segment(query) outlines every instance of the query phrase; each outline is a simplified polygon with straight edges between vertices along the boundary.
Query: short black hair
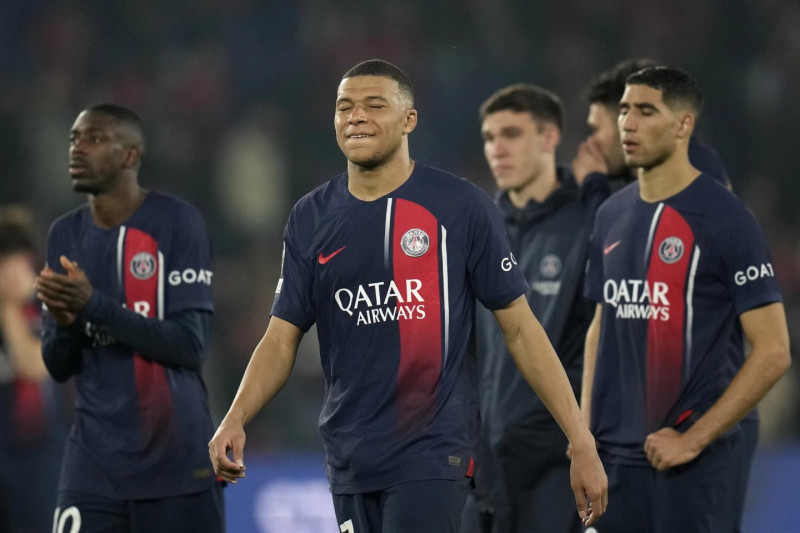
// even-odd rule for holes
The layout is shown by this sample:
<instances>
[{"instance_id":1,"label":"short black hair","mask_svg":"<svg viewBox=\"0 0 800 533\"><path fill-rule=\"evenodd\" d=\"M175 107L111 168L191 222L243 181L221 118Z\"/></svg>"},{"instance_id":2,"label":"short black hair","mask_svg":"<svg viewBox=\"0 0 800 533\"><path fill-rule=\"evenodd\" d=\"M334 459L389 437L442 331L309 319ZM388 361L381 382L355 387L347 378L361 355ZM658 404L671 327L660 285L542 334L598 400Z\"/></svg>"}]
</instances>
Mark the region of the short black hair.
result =
<instances>
[{"instance_id":1,"label":"short black hair","mask_svg":"<svg viewBox=\"0 0 800 533\"><path fill-rule=\"evenodd\" d=\"M380 59L371 59L362 62L349 69L342 77L342 80L349 78L360 76L378 76L387 77L396 81L402 93L409 98L412 108L414 104L414 94L413 87L409 78L399 67L387 61Z\"/></svg>"},{"instance_id":2,"label":"short black hair","mask_svg":"<svg viewBox=\"0 0 800 533\"><path fill-rule=\"evenodd\" d=\"M32 214L27 208L17 205L8 205L0 208L0 256L5 256L21 252L30 252L35 253L37 249L35 234L35 229L34 218Z\"/></svg>"},{"instance_id":3,"label":"short black hair","mask_svg":"<svg viewBox=\"0 0 800 533\"><path fill-rule=\"evenodd\" d=\"M701 113L703 106L703 95L698 83L691 75L680 69L663 66L646 67L630 75L626 81L626 85L643 85L662 91L662 98L665 104L672 109L677 106L687 106L698 118Z\"/></svg>"},{"instance_id":4,"label":"short black hair","mask_svg":"<svg viewBox=\"0 0 800 533\"><path fill-rule=\"evenodd\" d=\"M619 62L612 67L602 72L592 79L584 90L584 97L588 104L599 103L611 107L616 108L624 93L626 80L631 74L647 67L656 66L657 62L648 58L638 58L636 59L630 59Z\"/></svg>"},{"instance_id":5,"label":"short black hair","mask_svg":"<svg viewBox=\"0 0 800 533\"><path fill-rule=\"evenodd\" d=\"M482 122L490 114L505 110L530 113L534 118L540 131L545 123L551 123L557 126L559 130L563 130L563 105L560 98L553 92L536 85L527 83L519 83L502 88L489 97L481 106L479 110L479 117Z\"/></svg>"},{"instance_id":6,"label":"short black hair","mask_svg":"<svg viewBox=\"0 0 800 533\"><path fill-rule=\"evenodd\" d=\"M145 128L143 120L132 110L126 107L117 104L103 103L87 108L85 112L96 112L105 114L114 118L117 123L130 129L134 134L137 139L142 154L145 148Z\"/></svg>"}]
</instances>

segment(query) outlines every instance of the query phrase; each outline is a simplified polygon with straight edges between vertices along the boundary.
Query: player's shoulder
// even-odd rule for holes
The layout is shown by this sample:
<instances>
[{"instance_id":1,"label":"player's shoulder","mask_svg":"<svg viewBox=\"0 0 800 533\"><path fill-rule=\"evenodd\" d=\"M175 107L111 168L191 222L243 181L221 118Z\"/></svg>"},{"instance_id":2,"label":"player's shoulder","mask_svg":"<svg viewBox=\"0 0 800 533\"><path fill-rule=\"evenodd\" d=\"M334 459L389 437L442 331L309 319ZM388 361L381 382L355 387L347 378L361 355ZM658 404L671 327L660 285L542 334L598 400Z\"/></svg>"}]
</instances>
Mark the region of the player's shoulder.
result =
<instances>
[{"instance_id":1,"label":"player's shoulder","mask_svg":"<svg viewBox=\"0 0 800 533\"><path fill-rule=\"evenodd\" d=\"M694 209L704 214L708 224L716 223L725 228L733 229L743 224L748 224L756 220L755 215L745 203L734 193L710 175L703 173L694 181L692 198L697 202Z\"/></svg>"},{"instance_id":2,"label":"player's shoulder","mask_svg":"<svg viewBox=\"0 0 800 533\"><path fill-rule=\"evenodd\" d=\"M421 188L416 192L421 192L423 197L427 198L429 202L438 202L448 207L453 207L466 212L477 208L494 211L497 209L494 200L480 187L468 179L442 169L421 163L416 163L415 175L417 174L414 186Z\"/></svg>"},{"instance_id":3,"label":"player's shoulder","mask_svg":"<svg viewBox=\"0 0 800 533\"><path fill-rule=\"evenodd\" d=\"M638 181L634 180L609 196L601 205L598 209L597 214L598 218L606 216L615 216L621 211L629 209L637 200L640 196L639 191L639 185Z\"/></svg>"},{"instance_id":4,"label":"player's shoulder","mask_svg":"<svg viewBox=\"0 0 800 533\"><path fill-rule=\"evenodd\" d=\"M91 218L88 203L85 203L57 217L50 226L50 233L51 235L58 232L75 231L83 225L85 221Z\"/></svg>"},{"instance_id":5,"label":"player's shoulder","mask_svg":"<svg viewBox=\"0 0 800 533\"><path fill-rule=\"evenodd\" d=\"M142 207L141 213L146 219L157 220L160 225L179 227L184 227L188 226L205 228L206 224L203 216L197 207L188 201L175 195L159 191L150 191L146 200Z\"/></svg>"},{"instance_id":6,"label":"player's shoulder","mask_svg":"<svg viewBox=\"0 0 800 533\"><path fill-rule=\"evenodd\" d=\"M692 185L692 193L691 197L716 212L725 212L729 210L738 211L748 211L748 209L739 197L714 177L707 173L703 172L697 177Z\"/></svg>"},{"instance_id":7,"label":"player's shoulder","mask_svg":"<svg viewBox=\"0 0 800 533\"><path fill-rule=\"evenodd\" d=\"M341 196L342 189L346 190L347 184L347 173L343 172L330 179L303 195L294 205L293 211L302 211L310 209L314 209L320 206L329 205L335 201L336 197Z\"/></svg>"},{"instance_id":8,"label":"player's shoulder","mask_svg":"<svg viewBox=\"0 0 800 533\"><path fill-rule=\"evenodd\" d=\"M200 212L195 206L186 200L173 194L157 191L148 191L147 205L153 209L162 210L177 214L186 214L194 216L201 216Z\"/></svg>"}]
</instances>

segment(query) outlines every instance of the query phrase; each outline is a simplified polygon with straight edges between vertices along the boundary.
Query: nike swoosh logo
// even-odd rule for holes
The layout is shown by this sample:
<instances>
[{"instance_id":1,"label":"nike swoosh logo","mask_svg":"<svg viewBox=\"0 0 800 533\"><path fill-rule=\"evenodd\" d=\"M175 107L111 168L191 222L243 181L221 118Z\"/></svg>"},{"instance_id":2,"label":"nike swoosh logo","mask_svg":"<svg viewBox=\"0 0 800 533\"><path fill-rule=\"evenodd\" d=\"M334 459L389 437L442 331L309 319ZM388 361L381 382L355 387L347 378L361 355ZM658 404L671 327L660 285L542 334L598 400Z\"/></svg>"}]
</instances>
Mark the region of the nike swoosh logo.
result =
<instances>
[{"instance_id":1,"label":"nike swoosh logo","mask_svg":"<svg viewBox=\"0 0 800 533\"><path fill-rule=\"evenodd\" d=\"M617 241L605 247L604 247L603 251L604 255L608 254L613 250L620 244L621 244L621 240L617 240Z\"/></svg>"},{"instance_id":2,"label":"nike swoosh logo","mask_svg":"<svg viewBox=\"0 0 800 533\"><path fill-rule=\"evenodd\" d=\"M319 264L325 264L329 261L340 252L346 248L346 246L344 246L339 249L326 256L321 252L320 253L318 259Z\"/></svg>"}]
</instances>

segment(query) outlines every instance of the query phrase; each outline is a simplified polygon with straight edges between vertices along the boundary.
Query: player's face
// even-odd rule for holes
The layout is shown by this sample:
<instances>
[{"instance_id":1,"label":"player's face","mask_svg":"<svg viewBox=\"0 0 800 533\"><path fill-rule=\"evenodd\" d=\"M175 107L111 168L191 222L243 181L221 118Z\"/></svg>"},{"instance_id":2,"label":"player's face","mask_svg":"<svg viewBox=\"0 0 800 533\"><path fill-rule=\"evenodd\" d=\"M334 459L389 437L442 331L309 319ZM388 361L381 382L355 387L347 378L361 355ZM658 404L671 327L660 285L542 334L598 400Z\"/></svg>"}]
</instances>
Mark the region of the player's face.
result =
<instances>
[{"instance_id":1,"label":"player's face","mask_svg":"<svg viewBox=\"0 0 800 533\"><path fill-rule=\"evenodd\" d=\"M607 106L601 103L591 103L589 109L587 123L591 130L591 136L597 140L608 168L610 175L617 175L627 171L617 124L618 108Z\"/></svg>"},{"instance_id":2,"label":"player's face","mask_svg":"<svg viewBox=\"0 0 800 533\"><path fill-rule=\"evenodd\" d=\"M112 189L123 169L127 150L119 128L114 118L104 113L84 111L77 118L70 132L69 151L69 169L74 191L98 194Z\"/></svg>"},{"instance_id":3,"label":"player's face","mask_svg":"<svg viewBox=\"0 0 800 533\"><path fill-rule=\"evenodd\" d=\"M649 169L659 165L669 158L675 151L678 130L680 126L680 117L663 102L662 91L645 85L627 85L620 103L618 123L625 161L629 167Z\"/></svg>"},{"instance_id":4,"label":"player's face","mask_svg":"<svg viewBox=\"0 0 800 533\"><path fill-rule=\"evenodd\" d=\"M412 131L416 125L417 112L411 106L408 98L404 96L395 80L382 76L357 76L342 80L338 88L334 123L338 143L340 148L350 162L363 167L373 168L381 165L397 154L404 141L405 136Z\"/></svg>"},{"instance_id":5,"label":"player's face","mask_svg":"<svg viewBox=\"0 0 800 533\"><path fill-rule=\"evenodd\" d=\"M536 182L543 169L542 159L552 156L544 133L540 132L532 115L527 112L516 112L509 109L488 114L483 121L481 131L484 142L484 154L499 189L505 191L519 191Z\"/></svg>"}]
</instances>

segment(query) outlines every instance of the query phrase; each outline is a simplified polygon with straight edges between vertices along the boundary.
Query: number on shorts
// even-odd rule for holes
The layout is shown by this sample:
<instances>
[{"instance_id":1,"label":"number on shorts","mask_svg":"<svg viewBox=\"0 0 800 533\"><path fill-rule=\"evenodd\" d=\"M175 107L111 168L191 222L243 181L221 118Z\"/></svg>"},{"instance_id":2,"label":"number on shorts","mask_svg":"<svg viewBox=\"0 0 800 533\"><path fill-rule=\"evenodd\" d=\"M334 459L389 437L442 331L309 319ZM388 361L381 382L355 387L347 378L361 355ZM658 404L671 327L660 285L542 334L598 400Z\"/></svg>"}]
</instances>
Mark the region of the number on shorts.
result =
<instances>
[{"instance_id":1,"label":"number on shorts","mask_svg":"<svg viewBox=\"0 0 800 533\"><path fill-rule=\"evenodd\" d=\"M61 509L57 507L54 514L53 533L79 533L81 526L81 518L79 509L75 506L72 506L65 509L61 513ZM69 531L65 530L67 519L71 519L71 523Z\"/></svg>"},{"instance_id":2,"label":"number on shorts","mask_svg":"<svg viewBox=\"0 0 800 533\"><path fill-rule=\"evenodd\" d=\"M340 532L345 533L355 533L354 527L351 519L348 519L348 520L341 524L340 525Z\"/></svg>"}]
</instances>

